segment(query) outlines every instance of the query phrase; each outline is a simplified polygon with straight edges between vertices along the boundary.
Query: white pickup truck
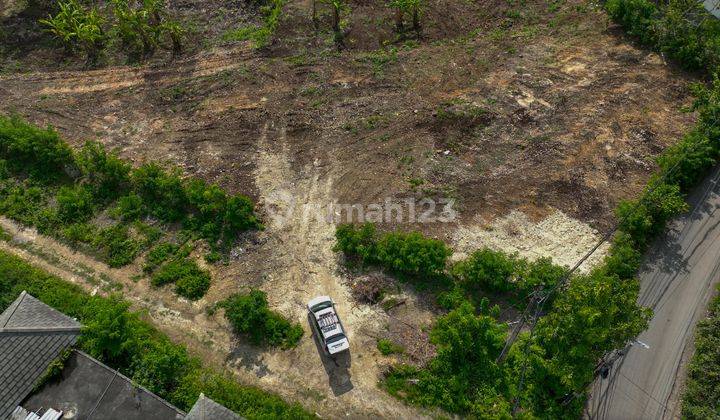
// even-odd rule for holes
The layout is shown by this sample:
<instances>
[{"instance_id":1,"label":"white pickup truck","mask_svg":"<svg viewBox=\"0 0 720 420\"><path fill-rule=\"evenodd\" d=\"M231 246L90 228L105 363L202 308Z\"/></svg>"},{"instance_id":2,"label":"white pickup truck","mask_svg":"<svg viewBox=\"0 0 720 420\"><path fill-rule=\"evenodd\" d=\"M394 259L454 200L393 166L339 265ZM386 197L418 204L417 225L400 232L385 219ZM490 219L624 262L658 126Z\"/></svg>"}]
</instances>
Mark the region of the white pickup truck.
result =
<instances>
[{"instance_id":1,"label":"white pickup truck","mask_svg":"<svg viewBox=\"0 0 720 420\"><path fill-rule=\"evenodd\" d=\"M312 299L308 304L308 308L312 322L311 324L315 334L317 335L323 346L323 350L328 354L333 355L345 351L349 349L349 342L344 328L338 317L333 300L327 296L322 296Z\"/></svg>"}]
</instances>

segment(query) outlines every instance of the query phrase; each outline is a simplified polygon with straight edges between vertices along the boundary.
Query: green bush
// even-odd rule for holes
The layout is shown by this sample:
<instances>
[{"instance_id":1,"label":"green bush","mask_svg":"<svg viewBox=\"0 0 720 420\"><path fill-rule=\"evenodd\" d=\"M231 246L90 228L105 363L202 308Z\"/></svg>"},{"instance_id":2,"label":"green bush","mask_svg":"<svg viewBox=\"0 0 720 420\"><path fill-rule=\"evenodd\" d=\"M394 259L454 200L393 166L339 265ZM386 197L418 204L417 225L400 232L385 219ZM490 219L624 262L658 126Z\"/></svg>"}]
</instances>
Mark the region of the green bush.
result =
<instances>
[{"instance_id":1,"label":"green bush","mask_svg":"<svg viewBox=\"0 0 720 420\"><path fill-rule=\"evenodd\" d=\"M193 275L185 275L179 278L175 283L175 292L179 295L191 300L197 300L203 297L207 292L210 286L210 276L206 271L201 273L197 273Z\"/></svg>"},{"instance_id":2,"label":"green bush","mask_svg":"<svg viewBox=\"0 0 720 420\"><path fill-rule=\"evenodd\" d=\"M377 348L380 353L385 356L393 354L399 354L404 353L405 350L404 347L390 340L386 339L378 339L377 344Z\"/></svg>"},{"instance_id":3,"label":"green bush","mask_svg":"<svg viewBox=\"0 0 720 420\"><path fill-rule=\"evenodd\" d=\"M0 212L8 217L19 221L24 224L31 225L38 225L42 211L47 208L47 194L45 189L26 181L21 183L7 182L0 183Z\"/></svg>"},{"instance_id":4,"label":"green bush","mask_svg":"<svg viewBox=\"0 0 720 420\"><path fill-rule=\"evenodd\" d=\"M50 128L41 129L25 122L18 117L9 117L0 116L0 158L5 159L7 166L12 172L29 175L39 181L55 180L66 176L64 172L74 166L73 156L70 147L61 139L56 131Z\"/></svg>"},{"instance_id":5,"label":"green bush","mask_svg":"<svg viewBox=\"0 0 720 420\"><path fill-rule=\"evenodd\" d=\"M173 53L179 53L182 49L182 40L186 30L177 22L170 19L167 15L164 2L160 0L111 0L114 19L114 24L112 30L113 35L119 39L123 49L133 61L142 60L152 55L158 48L164 46L162 42L163 38L169 38Z\"/></svg>"},{"instance_id":6,"label":"green bush","mask_svg":"<svg viewBox=\"0 0 720 420\"><path fill-rule=\"evenodd\" d=\"M92 194L86 187L78 185L72 186L64 186L59 189L56 196L57 206L57 213L59 220L63 223L83 222L89 220L94 214L95 210L95 206Z\"/></svg>"},{"instance_id":7,"label":"green bush","mask_svg":"<svg viewBox=\"0 0 720 420\"><path fill-rule=\"evenodd\" d=\"M142 198L134 193L129 193L131 194L118 198L116 207L112 211L113 216L124 221L129 221L138 220L144 213Z\"/></svg>"},{"instance_id":8,"label":"green bush","mask_svg":"<svg viewBox=\"0 0 720 420\"><path fill-rule=\"evenodd\" d=\"M292 323L278 314L269 309L266 294L258 290L253 290L247 294L236 294L227 299L222 305L225 309L225 315L237 334L247 335L254 344L259 345L279 346L286 349L296 346L303 334L303 331L299 324Z\"/></svg>"},{"instance_id":9,"label":"green bush","mask_svg":"<svg viewBox=\"0 0 720 420\"><path fill-rule=\"evenodd\" d=\"M347 256L356 258L369 263L375 262L376 258L376 247L377 235L375 225L371 223L365 223L359 228L352 224L345 224L339 225L336 229L336 244L333 248L335 252L342 252Z\"/></svg>"},{"instance_id":10,"label":"green bush","mask_svg":"<svg viewBox=\"0 0 720 420\"><path fill-rule=\"evenodd\" d=\"M157 164L150 163L139 167L132 174L132 179L134 191L142 200L145 213L152 215L165 222L178 222L184 217L187 207L187 199L180 176L179 171L167 172Z\"/></svg>"},{"instance_id":11,"label":"green bush","mask_svg":"<svg viewBox=\"0 0 720 420\"><path fill-rule=\"evenodd\" d=\"M115 199L129 192L130 184L130 175L131 165L118 157L116 153L108 153L100 143L96 142L86 142L82 148L75 154L75 161L81 173L81 182L90 189L98 202L104 202Z\"/></svg>"},{"instance_id":12,"label":"green bush","mask_svg":"<svg viewBox=\"0 0 720 420\"><path fill-rule=\"evenodd\" d=\"M288 0L271 0L264 2L260 10L263 15L263 24L259 26L254 25L246 26L231 30L225 33L222 38L226 41L252 41L254 48L263 48L269 44L274 33L279 23L279 20L283 7Z\"/></svg>"},{"instance_id":13,"label":"green bush","mask_svg":"<svg viewBox=\"0 0 720 420\"><path fill-rule=\"evenodd\" d=\"M119 224L97 230L97 235L93 240L92 245L99 249L102 259L111 267L120 267L128 264L132 262L141 250L143 246L141 242L131 236L128 225Z\"/></svg>"},{"instance_id":14,"label":"green bush","mask_svg":"<svg viewBox=\"0 0 720 420\"><path fill-rule=\"evenodd\" d=\"M517 281L516 274L516 268L518 264L517 257L485 248L473 253L466 259L457 263L453 268L453 273L463 287L470 289L480 289L493 292L507 292L514 289L514 285Z\"/></svg>"},{"instance_id":15,"label":"green bush","mask_svg":"<svg viewBox=\"0 0 720 420\"><path fill-rule=\"evenodd\" d=\"M711 74L717 70L720 63L720 23L703 8L702 3L691 0L680 0L657 4L647 0L608 0L605 4L605 8L613 19L625 28L628 33L637 37L644 44L655 48L688 69L695 70L702 69Z\"/></svg>"},{"instance_id":16,"label":"green bush","mask_svg":"<svg viewBox=\"0 0 720 420\"><path fill-rule=\"evenodd\" d=\"M695 334L695 353L689 365L686 384L682 401L682 412L683 418L696 420L715 418L720 418L720 407L717 403L720 399L720 297L716 297L711 303L708 316L698 324Z\"/></svg>"},{"instance_id":17,"label":"green bush","mask_svg":"<svg viewBox=\"0 0 720 420\"><path fill-rule=\"evenodd\" d=\"M494 320L498 312L497 307L488 313L487 301L482 301L479 315L475 315L475 309L471 304L466 303L437 320L431 332L431 340L437 347L437 356L423 369L400 365L395 367L383 382L383 386L392 394L414 404L429 407L440 407L449 412L461 414L473 418L510 418L510 393L509 382L502 367L495 362L505 343L507 326Z\"/></svg>"},{"instance_id":18,"label":"green bush","mask_svg":"<svg viewBox=\"0 0 720 420\"><path fill-rule=\"evenodd\" d=\"M442 274L446 267L447 260L453 252L443 241L424 237L420 232L403 233L399 232L384 234L378 241L376 246L377 252L377 260L385 267L397 272L410 275L434 277Z\"/></svg>"},{"instance_id":19,"label":"green bush","mask_svg":"<svg viewBox=\"0 0 720 420\"><path fill-rule=\"evenodd\" d=\"M346 256L358 259L368 264L380 265L397 273L414 276L437 277L444 272L448 259L452 252L448 246L442 241L424 237L420 232L405 233L401 232L395 232L378 235L374 225L369 222L359 227L351 224L339 225L336 231L336 244L333 250L343 252Z\"/></svg>"},{"instance_id":20,"label":"green bush","mask_svg":"<svg viewBox=\"0 0 720 420\"><path fill-rule=\"evenodd\" d=\"M175 244L165 242L158 245L151 249L146 256L145 262L143 269L147 274L152 272L163 263L175 255L175 253L179 250L179 246Z\"/></svg>"},{"instance_id":21,"label":"green bush","mask_svg":"<svg viewBox=\"0 0 720 420\"><path fill-rule=\"evenodd\" d=\"M287 418L308 419L315 418L297 404L288 404L276 395L265 392L257 388L244 386L210 369L201 367L200 360L188 354L184 346L172 343L168 338L134 313L128 311L129 305L117 297L90 296L77 286L63 281L29 265L21 259L0 251L0 313L24 290L63 313L76 318L86 326L81 333L80 348L131 378L139 385L144 386L184 411L189 411L201 392L247 419Z\"/></svg>"},{"instance_id":22,"label":"green bush","mask_svg":"<svg viewBox=\"0 0 720 420\"><path fill-rule=\"evenodd\" d=\"M62 44L68 52L81 52L85 54L89 64L95 64L108 38L103 28L106 19L99 13L97 8L93 7L88 10L77 0L61 0L57 2L58 10L56 14L40 21Z\"/></svg>"},{"instance_id":23,"label":"green bush","mask_svg":"<svg viewBox=\"0 0 720 420\"><path fill-rule=\"evenodd\" d=\"M616 211L617 216L620 221L620 230L631 236L637 245L644 248L650 240L663 231L667 222L672 218L686 211L688 207L680 191L680 186L661 183L653 188L651 181L651 185L638 200L621 202Z\"/></svg>"},{"instance_id":24,"label":"green bush","mask_svg":"<svg viewBox=\"0 0 720 420\"><path fill-rule=\"evenodd\" d=\"M206 271L200 268L195 261L185 258L170 261L162 266L152 276L151 283L155 286L161 286L170 283L175 283L175 290L179 295L192 300L197 300L204 296L210 286L210 274Z\"/></svg>"},{"instance_id":25,"label":"green bush","mask_svg":"<svg viewBox=\"0 0 720 420\"><path fill-rule=\"evenodd\" d=\"M60 236L64 239L75 245L82 243L92 243L97 234L98 229L95 225L88 223L73 223L61 229Z\"/></svg>"}]
</instances>

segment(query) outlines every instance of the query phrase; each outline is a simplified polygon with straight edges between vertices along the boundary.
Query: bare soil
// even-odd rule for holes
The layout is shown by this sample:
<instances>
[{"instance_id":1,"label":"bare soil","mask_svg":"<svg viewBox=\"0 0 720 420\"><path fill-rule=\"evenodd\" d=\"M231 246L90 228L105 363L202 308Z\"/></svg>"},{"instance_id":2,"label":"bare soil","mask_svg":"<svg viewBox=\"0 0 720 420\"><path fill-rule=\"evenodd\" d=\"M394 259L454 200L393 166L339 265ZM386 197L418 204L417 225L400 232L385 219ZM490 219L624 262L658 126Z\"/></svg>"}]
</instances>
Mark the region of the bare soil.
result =
<instances>
[{"instance_id":1,"label":"bare soil","mask_svg":"<svg viewBox=\"0 0 720 420\"><path fill-rule=\"evenodd\" d=\"M614 221L612 210L621 199L635 197L656 167L654 157L679 138L694 119L679 109L691 101L687 83L693 78L666 64L661 56L634 46L611 26L603 13L574 0L565 3L529 2L525 4L432 0L425 14L421 41L398 41L392 33L392 14L372 2L353 2L348 49L337 53L328 32L313 33L308 1L291 1L285 8L276 41L268 48L256 51L248 43L222 41L225 30L258 20L257 12L231 2L171 1L172 9L199 26L188 53L177 59L161 55L142 65L117 65L118 57L109 59L107 67L84 71L81 60L64 57L46 41L31 42L14 32L12 45L0 55L0 113L16 113L39 125L53 125L75 145L95 137L136 164L156 159L183 168L187 173L252 196L265 216L267 230L243 236L229 265L211 265L214 280L208 295L196 303L180 300L168 289L153 289L142 275L139 263L116 271L49 239L1 221L16 237L2 247L30 258L59 275L102 294L120 285L124 294L158 326L210 362L236 373L240 379L296 400L325 417L416 417L426 415L391 398L376 386L384 366L396 359L381 356L375 347L377 338L391 337L416 351L404 357L421 364L433 353L425 332L439 312L422 294L401 285L395 297L406 302L389 310L354 301L348 285L352 281L333 251L335 224L291 210L326 206L330 203L366 204L427 198L455 199L459 217L453 223L415 224L386 223L383 228L418 229L453 244L459 256L485 245L533 257L548 256L570 266ZM210 317L205 309L228 295L255 287L267 291L272 307L302 324L307 334L295 350L271 351L255 348L232 335L221 311ZM318 294L331 294L350 333L352 353L341 361L323 358L311 336L303 305Z\"/></svg>"}]
</instances>

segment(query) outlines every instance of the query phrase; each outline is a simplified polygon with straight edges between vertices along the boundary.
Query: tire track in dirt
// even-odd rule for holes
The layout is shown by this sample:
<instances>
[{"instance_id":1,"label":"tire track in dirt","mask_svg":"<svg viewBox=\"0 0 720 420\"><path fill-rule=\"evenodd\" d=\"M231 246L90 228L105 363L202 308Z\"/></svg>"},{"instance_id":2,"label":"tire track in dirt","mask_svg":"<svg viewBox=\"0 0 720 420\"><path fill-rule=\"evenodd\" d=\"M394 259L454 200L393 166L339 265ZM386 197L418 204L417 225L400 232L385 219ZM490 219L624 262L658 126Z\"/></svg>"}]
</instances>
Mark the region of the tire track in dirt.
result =
<instances>
[{"instance_id":1,"label":"tire track in dirt","mask_svg":"<svg viewBox=\"0 0 720 420\"><path fill-rule=\"evenodd\" d=\"M267 292L271 305L286 314L290 313L305 328L306 336L290 358L284 353L274 353L265 360L270 370L282 381L297 389L308 388L323 395L324 405L335 415L358 417L418 418L422 415L391 397L377 386L380 373L373 335L384 329L389 318L378 307L354 306L349 290L339 273L337 259L333 250L335 225L322 217L329 204L333 202L332 194L334 165L321 166L318 159L300 170L292 168L286 129L283 124L266 123L260 139L256 177L256 183L261 195L261 204L270 214L268 229L271 236L278 238L285 251L277 266L269 268L268 279L262 288ZM323 356L314 340L307 319L305 303L317 295L329 295L336 301L339 313L347 330L351 345L350 356L333 359Z\"/></svg>"},{"instance_id":2,"label":"tire track in dirt","mask_svg":"<svg viewBox=\"0 0 720 420\"><path fill-rule=\"evenodd\" d=\"M205 77L241 67L244 61L252 57L252 50L246 46L241 48L191 57L187 59L174 61L163 65L134 67L127 66L85 71L73 71L45 72L8 76L0 76L0 82L18 81L25 84L37 86L42 85L40 89L34 88L30 90L38 95L70 94L87 93L121 89L151 83L155 86L161 86L173 84L184 80L201 77Z\"/></svg>"}]
</instances>

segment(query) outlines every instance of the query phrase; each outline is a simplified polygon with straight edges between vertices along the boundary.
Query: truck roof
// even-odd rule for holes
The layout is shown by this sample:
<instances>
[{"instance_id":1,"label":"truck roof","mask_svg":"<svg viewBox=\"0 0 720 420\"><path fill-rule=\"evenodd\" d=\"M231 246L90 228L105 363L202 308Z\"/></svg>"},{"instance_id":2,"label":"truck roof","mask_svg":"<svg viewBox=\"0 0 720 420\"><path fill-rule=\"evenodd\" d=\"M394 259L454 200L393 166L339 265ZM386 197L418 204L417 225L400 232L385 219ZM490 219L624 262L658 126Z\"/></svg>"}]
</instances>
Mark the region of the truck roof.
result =
<instances>
[{"instance_id":1,"label":"truck roof","mask_svg":"<svg viewBox=\"0 0 720 420\"><path fill-rule=\"evenodd\" d=\"M327 339L338 334L344 334L344 331L337 315L333 307L328 307L314 314L321 332L324 338Z\"/></svg>"}]
</instances>

